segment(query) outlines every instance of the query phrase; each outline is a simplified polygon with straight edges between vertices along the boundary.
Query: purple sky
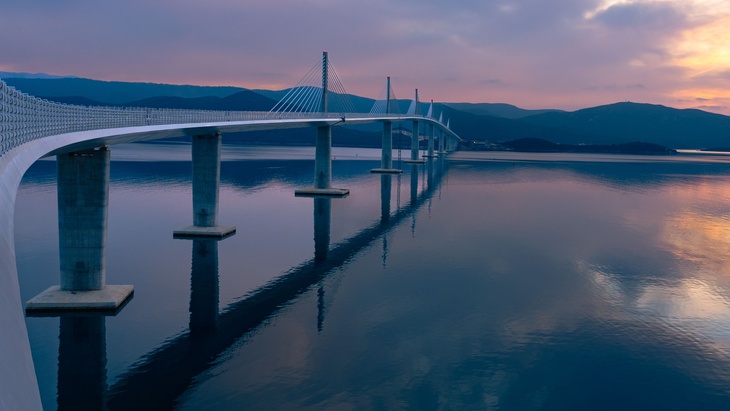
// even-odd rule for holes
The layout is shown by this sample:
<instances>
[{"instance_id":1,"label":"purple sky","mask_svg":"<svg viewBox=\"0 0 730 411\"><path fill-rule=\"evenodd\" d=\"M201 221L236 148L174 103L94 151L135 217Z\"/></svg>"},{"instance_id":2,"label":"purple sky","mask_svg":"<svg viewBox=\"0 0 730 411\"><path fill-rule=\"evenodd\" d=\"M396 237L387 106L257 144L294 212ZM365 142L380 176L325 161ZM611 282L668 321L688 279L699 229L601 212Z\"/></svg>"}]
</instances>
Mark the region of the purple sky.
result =
<instances>
[{"instance_id":1,"label":"purple sky","mask_svg":"<svg viewBox=\"0 0 730 411\"><path fill-rule=\"evenodd\" d=\"M6 0L0 10L0 71L37 72L111 80L279 89L294 86L320 58L325 48L347 92L375 98L382 92L385 76L390 75L397 98L409 98L417 86L422 99L450 102L504 102L527 108L560 108L570 110L625 100L668 105L681 108L695 107L730 115L730 11L729 0L463 0L458 1L411 0L135 0L113 1L85 0Z\"/></svg>"}]
</instances>

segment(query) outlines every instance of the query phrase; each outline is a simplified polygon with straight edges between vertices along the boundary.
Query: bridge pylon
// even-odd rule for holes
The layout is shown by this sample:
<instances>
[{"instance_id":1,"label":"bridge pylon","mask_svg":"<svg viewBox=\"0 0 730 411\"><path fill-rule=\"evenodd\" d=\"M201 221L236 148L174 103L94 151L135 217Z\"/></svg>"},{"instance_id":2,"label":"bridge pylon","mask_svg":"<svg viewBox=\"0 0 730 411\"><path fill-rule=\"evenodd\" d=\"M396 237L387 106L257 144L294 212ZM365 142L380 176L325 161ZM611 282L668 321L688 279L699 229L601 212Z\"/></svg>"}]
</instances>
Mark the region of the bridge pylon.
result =
<instances>
[{"instance_id":1,"label":"bridge pylon","mask_svg":"<svg viewBox=\"0 0 730 411\"><path fill-rule=\"evenodd\" d=\"M314 187L297 189L294 195L308 197L316 196L339 197L344 197L349 195L349 189L339 188L335 188L331 187L332 171L332 126L329 124L317 127L315 147ZM324 50L322 60L322 84L321 103L320 107L322 114L326 114L328 110L329 59L327 51Z\"/></svg>"},{"instance_id":2,"label":"bridge pylon","mask_svg":"<svg viewBox=\"0 0 730 411\"><path fill-rule=\"evenodd\" d=\"M392 153L393 149L392 134L392 121L383 121L382 147L381 168L371 169L371 173L392 174L397 174L402 173L402 170L393 168L392 163ZM391 114L391 79L388 75L386 83L386 89L385 114Z\"/></svg>"},{"instance_id":3,"label":"bridge pylon","mask_svg":"<svg viewBox=\"0 0 730 411\"><path fill-rule=\"evenodd\" d=\"M447 154L446 150L445 139L445 133L443 129L444 128L439 128L438 141L439 141L437 154L442 155ZM439 123L443 125L443 109L439 117Z\"/></svg>"},{"instance_id":4,"label":"bridge pylon","mask_svg":"<svg viewBox=\"0 0 730 411\"><path fill-rule=\"evenodd\" d=\"M403 160L406 163L417 164L421 164L425 163L425 160L419 158L418 154L419 150L420 130L420 125L417 120L413 120L412 123L411 154L410 159ZM408 113L410 115L417 115L419 111L419 106L418 89L415 89L415 96L409 108Z\"/></svg>"},{"instance_id":5,"label":"bridge pylon","mask_svg":"<svg viewBox=\"0 0 730 411\"><path fill-rule=\"evenodd\" d=\"M433 123L428 123L428 139L427 152L426 157L431 158L436 157L434 150L435 142L435 131ZM433 118L434 104L432 99L426 117Z\"/></svg>"}]
</instances>

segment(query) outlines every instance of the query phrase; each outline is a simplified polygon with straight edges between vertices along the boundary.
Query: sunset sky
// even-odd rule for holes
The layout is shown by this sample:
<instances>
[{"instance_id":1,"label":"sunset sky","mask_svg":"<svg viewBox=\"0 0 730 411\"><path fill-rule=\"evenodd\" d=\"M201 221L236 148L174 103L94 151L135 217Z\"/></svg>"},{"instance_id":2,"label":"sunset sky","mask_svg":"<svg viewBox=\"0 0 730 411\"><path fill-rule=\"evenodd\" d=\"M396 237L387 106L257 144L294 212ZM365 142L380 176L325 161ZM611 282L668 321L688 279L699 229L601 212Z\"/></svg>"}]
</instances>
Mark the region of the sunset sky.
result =
<instances>
[{"instance_id":1,"label":"sunset sky","mask_svg":"<svg viewBox=\"0 0 730 411\"><path fill-rule=\"evenodd\" d=\"M282 89L295 85L320 58L323 49L329 50L331 61L347 91L376 99L382 91L385 77L390 74L397 98L409 98L417 87L423 100L450 102L505 102L525 108L558 108L570 110L622 101L654 103L681 108L700 108L730 116L730 0L461 0L457 2L426 0L136 0L114 1L82 0L4 0L0 10L0 71L35 72L109 80L208 85L230 85L252 88Z\"/></svg>"}]
</instances>

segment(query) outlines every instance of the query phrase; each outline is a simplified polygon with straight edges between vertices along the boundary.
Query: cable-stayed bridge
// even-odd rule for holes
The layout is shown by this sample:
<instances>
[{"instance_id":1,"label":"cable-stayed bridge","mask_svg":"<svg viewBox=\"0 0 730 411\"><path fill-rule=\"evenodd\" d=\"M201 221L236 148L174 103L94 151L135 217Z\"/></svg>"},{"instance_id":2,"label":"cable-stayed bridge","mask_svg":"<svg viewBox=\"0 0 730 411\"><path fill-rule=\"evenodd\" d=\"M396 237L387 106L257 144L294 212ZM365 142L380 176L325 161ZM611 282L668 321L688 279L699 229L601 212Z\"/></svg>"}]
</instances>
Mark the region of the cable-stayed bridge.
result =
<instances>
[{"instance_id":1,"label":"cable-stayed bridge","mask_svg":"<svg viewBox=\"0 0 730 411\"><path fill-rule=\"evenodd\" d=\"M393 109L393 94L388 77L385 98L377 100L370 113L356 113L325 52L320 62L268 112L251 112L79 106L51 102L22 93L0 81L0 330L0 409L40 410L40 400L24 317L24 306L20 298L14 246L14 208L18 187L25 172L37 159L57 155L58 165L60 283L28 302L25 307L29 311L116 309L133 293L133 285L106 285L105 277L106 225L108 205L110 145L185 136L192 137L193 191L193 225L176 231L176 235L195 238L224 237L235 232L235 228L218 224L218 195L220 180L220 153L223 133L305 127L316 128L316 148L313 185L297 191L297 195L335 197L347 195L350 191L332 187L331 127L350 124L383 123L383 151L381 167L372 172L399 173L392 165L392 122L411 122L411 155L409 161L416 164L424 161L419 156L419 139L424 130L428 141L428 158L455 149L458 138L441 119L435 120L432 101L426 114L422 114L417 90L408 113L402 114ZM438 132L439 149L435 151L435 136Z\"/></svg>"}]
</instances>

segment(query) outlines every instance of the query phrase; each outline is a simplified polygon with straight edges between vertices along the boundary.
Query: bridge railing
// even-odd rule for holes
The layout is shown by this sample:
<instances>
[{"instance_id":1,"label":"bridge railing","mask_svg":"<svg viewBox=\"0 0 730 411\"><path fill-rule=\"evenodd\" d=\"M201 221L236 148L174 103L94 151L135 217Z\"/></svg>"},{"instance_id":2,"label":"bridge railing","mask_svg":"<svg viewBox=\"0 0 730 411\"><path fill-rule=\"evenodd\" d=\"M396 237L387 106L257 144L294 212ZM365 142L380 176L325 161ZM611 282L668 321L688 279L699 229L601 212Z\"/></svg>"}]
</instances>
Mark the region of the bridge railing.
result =
<instances>
[{"instance_id":1,"label":"bridge railing","mask_svg":"<svg viewBox=\"0 0 730 411\"><path fill-rule=\"evenodd\" d=\"M372 118L374 114L350 113L282 113L235 111L168 109L125 107L85 106L54 102L32 96L17 90L0 80L0 156L25 143L48 136L74 132L101 129L174 124L187 124L237 121L296 119L339 119ZM377 114L379 120L391 117L396 121L403 115L389 115Z\"/></svg>"}]
</instances>

